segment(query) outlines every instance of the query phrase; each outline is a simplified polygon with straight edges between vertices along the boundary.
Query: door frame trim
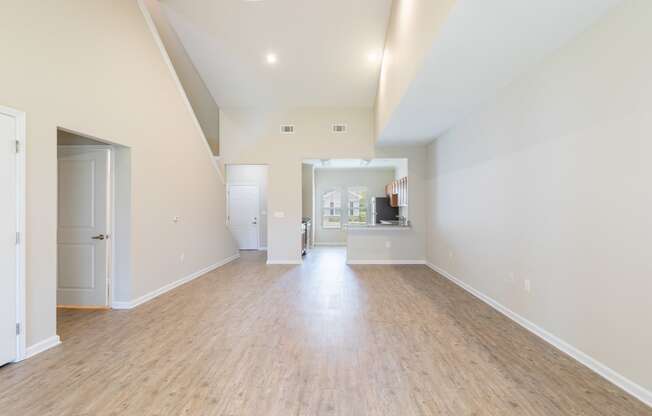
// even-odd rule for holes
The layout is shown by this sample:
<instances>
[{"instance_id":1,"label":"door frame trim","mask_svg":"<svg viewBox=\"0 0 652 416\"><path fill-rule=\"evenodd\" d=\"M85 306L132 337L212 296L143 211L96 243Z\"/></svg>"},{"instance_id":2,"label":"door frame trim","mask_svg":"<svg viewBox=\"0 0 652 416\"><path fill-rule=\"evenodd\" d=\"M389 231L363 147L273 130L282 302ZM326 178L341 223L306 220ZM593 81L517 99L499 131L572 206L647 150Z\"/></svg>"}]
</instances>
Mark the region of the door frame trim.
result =
<instances>
[{"instance_id":1,"label":"door frame trim","mask_svg":"<svg viewBox=\"0 0 652 416\"><path fill-rule=\"evenodd\" d=\"M27 252L26 248L27 244L26 223L26 152L26 113L18 110L2 106L0 106L0 112L12 117L16 120L16 138L19 148L16 154L16 212L17 214L16 223L20 238L17 245L16 260L17 264L16 307L16 322L20 327L16 342L17 346L15 363L25 359L27 351L26 341L27 325L26 302L26 256Z\"/></svg>"},{"instance_id":2,"label":"door frame trim","mask_svg":"<svg viewBox=\"0 0 652 416\"><path fill-rule=\"evenodd\" d=\"M107 204L106 208L107 212L107 230L110 242L107 246L108 251L107 256L107 276L105 300L105 305L92 306L91 308L101 309L105 308L110 309L113 301L113 291L115 279L114 271L115 269L113 264L115 249L115 198L115 146L110 144L104 144L92 145L88 145L57 145L57 155L59 149L63 148L68 149L84 149L107 150ZM71 308L76 305L57 305L58 308L63 307ZM79 133L74 133L80 135Z\"/></svg>"},{"instance_id":3,"label":"door frame trim","mask_svg":"<svg viewBox=\"0 0 652 416\"><path fill-rule=\"evenodd\" d=\"M232 183L227 183L227 193L226 197L227 201L226 207L227 221L226 225L230 227L230 190L232 186L248 186L255 187L257 192L257 210L258 214L256 226L256 250L261 250L260 225L261 216L260 201L260 187L258 183L244 182L234 182Z\"/></svg>"}]
</instances>

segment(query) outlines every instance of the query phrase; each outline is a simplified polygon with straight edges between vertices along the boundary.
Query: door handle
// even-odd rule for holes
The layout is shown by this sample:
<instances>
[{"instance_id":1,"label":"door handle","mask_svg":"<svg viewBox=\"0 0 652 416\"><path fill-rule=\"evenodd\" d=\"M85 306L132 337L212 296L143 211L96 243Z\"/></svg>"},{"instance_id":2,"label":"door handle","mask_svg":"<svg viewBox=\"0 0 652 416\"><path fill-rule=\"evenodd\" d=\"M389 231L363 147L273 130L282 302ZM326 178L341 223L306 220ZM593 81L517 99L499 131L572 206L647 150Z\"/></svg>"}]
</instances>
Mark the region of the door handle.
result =
<instances>
[{"instance_id":1,"label":"door handle","mask_svg":"<svg viewBox=\"0 0 652 416\"><path fill-rule=\"evenodd\" d=\"M91 237L91 239L98 240L104 240L108 237L103 234L99 234L99 235Z\"/></svg>"}]
</instances>

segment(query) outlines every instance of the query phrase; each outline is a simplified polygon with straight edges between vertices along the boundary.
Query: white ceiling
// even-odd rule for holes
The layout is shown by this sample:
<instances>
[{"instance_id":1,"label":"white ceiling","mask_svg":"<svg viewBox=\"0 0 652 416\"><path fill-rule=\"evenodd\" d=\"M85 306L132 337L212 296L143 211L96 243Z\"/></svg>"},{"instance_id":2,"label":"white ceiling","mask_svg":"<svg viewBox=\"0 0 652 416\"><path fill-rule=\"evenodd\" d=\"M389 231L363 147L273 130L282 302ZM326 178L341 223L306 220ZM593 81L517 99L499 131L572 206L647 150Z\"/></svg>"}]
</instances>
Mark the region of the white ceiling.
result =
<instances>
[{"instance_id":1,"label":"white ceiling","mask_svg":"<svg viewBox=\"0 0 652 416\"><path fill-rule=\"evenodd\" d=\"M390 10L391 0L267 0L255 1L233 0L162 0L163 9L219 106L232 107L373 107L376 95L380 64L369 62L368 54L373 51L382 51ZM272 67L264 61L270 51L278 56L278 63Z\"/></svg>"},{"instance_id":2,"label":"white ceiling","mask_svg":"<svg viewBox=\"0 0 652 416\"><path fill-rule=\"evenodd\" d=\"M378 139L383 144L391 144L430 141L443 133L467 114L493 98L497 92L520 74L532 68L545 57L585 29L610 8L623 0L458 0L424 60L423 66L413 81Z\"/></svg>"}]
</instances>

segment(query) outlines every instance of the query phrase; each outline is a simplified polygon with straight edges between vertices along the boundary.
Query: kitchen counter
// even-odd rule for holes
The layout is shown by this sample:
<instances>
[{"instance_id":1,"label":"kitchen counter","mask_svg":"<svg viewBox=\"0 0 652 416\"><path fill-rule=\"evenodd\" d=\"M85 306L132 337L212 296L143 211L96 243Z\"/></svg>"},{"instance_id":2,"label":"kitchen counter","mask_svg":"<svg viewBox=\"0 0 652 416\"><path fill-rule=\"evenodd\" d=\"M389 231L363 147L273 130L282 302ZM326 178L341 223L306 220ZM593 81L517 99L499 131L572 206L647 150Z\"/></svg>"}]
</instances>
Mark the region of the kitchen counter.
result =
<instances>
[{"instance_id":1,"label":"kitchen counter","mask_svg":"<svg viewBox=\"0 0 652 416\"><path fill-rule=\"evenodd\" d=\"M347 264L424 264L423 253L414 251L414 241L423 238L424 232L408 223L407 225L387 224L349 225L347 234Z\"/></svg>"},{"instance_id":2,"label":"kitchen counter","mask_svg":"<svg viewBox=\"0 0 652 416\"><path fill-rule=\"evenodd\" d=\"M404 231L412 229L412 226L409 224L405 225L393 224L357 224L353 225L349 224L347 227L347 231Z\"/></svg>"}]
</instances>

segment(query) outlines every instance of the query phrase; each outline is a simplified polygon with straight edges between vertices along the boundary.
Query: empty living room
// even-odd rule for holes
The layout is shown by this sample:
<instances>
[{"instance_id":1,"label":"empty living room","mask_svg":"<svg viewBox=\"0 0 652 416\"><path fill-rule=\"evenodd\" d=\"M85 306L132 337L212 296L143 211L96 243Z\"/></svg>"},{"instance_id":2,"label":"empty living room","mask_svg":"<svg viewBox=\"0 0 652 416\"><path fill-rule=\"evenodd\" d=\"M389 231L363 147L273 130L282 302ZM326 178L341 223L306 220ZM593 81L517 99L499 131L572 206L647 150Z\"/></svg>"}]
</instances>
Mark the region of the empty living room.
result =
<instances>
[{"instance_id":1,"label":"empty living room","mask_svg":"<svg viewBox=\"0 0 652 416\"><path fill-rule=\"evenodd\" d=\"M0 0L0 318L0 416L652 416L652 0Z\"/></svg>"}]
</instances>

